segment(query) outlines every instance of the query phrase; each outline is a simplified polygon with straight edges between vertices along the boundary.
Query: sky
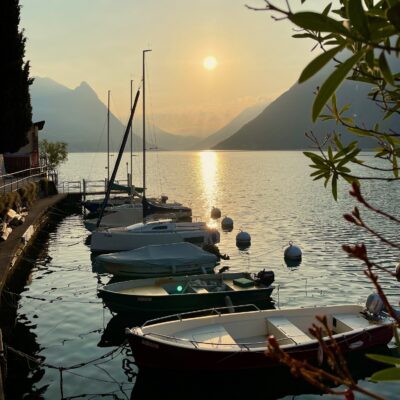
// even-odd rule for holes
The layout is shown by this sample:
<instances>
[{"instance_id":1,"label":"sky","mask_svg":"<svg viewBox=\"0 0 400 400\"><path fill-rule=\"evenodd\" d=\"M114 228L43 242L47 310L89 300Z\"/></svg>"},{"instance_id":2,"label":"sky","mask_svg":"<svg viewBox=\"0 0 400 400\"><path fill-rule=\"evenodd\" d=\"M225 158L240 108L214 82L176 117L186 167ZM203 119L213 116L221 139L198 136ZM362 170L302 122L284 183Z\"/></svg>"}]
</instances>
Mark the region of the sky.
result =
<instances>
[{"instance_id":1,"label":"sky","mask_svg":"<svg viewBox=\"0 0 400 400\"><path fill-rule=\"evenodd\" d=\"M288 21L274 21L269 13L250 10L245 6L264 7L264 0L21 0L21 25L27 38L26 57L31 63L31 75L50 78L72 89L85 80L106 104L107 90L111 91L111 111L124 122L128 116L130 100L130 79L136 89L142 79L142 49L153 49L146 56L146 115L150 112L152 122L165 131L176 134L206 136L221 128L244 109L263 101L268 103L293 86L305 65L317 55L311 52L312 43L291 38L293 27ZM218 63L214 69L204 68L203 60L212 55ZM305 4L309 8L316 7L322 10L326 1L310 0ZM301 0L292 0L293 5ZM277 5L285 1L276 0Z\"/></svg>"}]
</instances>

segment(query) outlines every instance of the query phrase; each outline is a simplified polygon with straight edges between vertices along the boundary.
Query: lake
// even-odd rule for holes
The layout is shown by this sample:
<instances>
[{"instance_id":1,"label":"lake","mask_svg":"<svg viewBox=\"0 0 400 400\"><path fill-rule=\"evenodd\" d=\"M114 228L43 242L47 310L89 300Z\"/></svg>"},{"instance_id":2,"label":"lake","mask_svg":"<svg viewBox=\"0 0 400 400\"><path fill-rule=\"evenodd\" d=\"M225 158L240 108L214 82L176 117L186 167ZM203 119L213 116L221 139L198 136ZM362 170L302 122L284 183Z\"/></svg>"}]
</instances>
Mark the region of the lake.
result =
<instances>
[{"instance_id":1,"label":"lake","mask_svg":"<svg viewBox=\"0 0 400 400\"><path fill-rule=\"evenodd\" d=\"M222 261L220 266L229 266L231 271L245 271L256 272L264 268L274 270L276 288L272 295L276 308L351 303L363 303L374 288L365 276L360 262L348 258L340 248L343 243L366 242L371 258L392 269L399 260L398 252L345 221L341 216L353 209L355 202L348 194L349 186L343 183L339 188L339 202L334 201L329 189L325 189L321 181L313 182L310 176L309 161L299 152L205 152L148 152L147 195L167 194L171 199L192 207L195 218L215 224L210 218L211 207L215 206L234 220L234 231L221 234L220 251L230 256L230 260ZM77 212L65 216L63 209L57 208L53 210L55 222L44 230L34 247L32 256L27 257L7 295L11 307L17 305L10 346L29 354L43 364L36 366L33 360L20 362L19 356L12 356L9 364L11 388L8 392L12 399L100 398L137 399L163 396L167 398L193 398L203 392L211 398L218 393L234 398L242 394L249 398L279 398L299 394L298 398L310 398L315 389L282 374L269 373L234 376L179 376L166 371L158 376L137 369L128 347L118 347L124 338L123 327L135 323L135 316L128 322L112 315L97 296L98 286L108 283L111 277L105 274L99 275L92 267L89 248L85 243L88 234L83 225L83 216ZM107 161L105 153L72 153L60 171L60 181L105 179ZM398 216L399 187L394 184L365 182L362 190L374 205ZM387 398L397 398L400 384L390 383L375 385L365 379L377 365L369 363L362 355L352 361L352 370L362 386L379 393ZM398 241L398 234L393 225L371 212L360 209L366 221L388 239ZM291 268L284 263L283 253L290 240L302 249L303 258L299 267ZM380 281L393 304L400 304L399 283L388 275L381 274ZM248 232L252 237L251 247L244 251L237 249L235 239L239 229ZM133 158L134 184L142 186L141 156L136 153ZM125 154L120 167L118 177L125 180L129 154ZM216 378L219 389L213 389Z\"/></svg>"}]
</instances>

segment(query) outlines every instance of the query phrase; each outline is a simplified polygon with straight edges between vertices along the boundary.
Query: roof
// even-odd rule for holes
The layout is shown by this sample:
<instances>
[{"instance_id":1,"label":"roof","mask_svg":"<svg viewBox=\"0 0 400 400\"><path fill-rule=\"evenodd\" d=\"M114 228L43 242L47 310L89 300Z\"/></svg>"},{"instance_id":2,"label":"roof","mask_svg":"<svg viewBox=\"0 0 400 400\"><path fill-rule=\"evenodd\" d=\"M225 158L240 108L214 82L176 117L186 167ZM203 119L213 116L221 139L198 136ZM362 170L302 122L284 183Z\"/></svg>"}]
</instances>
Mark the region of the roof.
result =
<instances>
[{"instance_id":1,"label":"roof","mask_svg":"<svg viewBox=\"0 0 400 400\"><path fill-rule=\"evenodd\" d=\"M43 120L41 121L35 122L34 121L33 126L38 128L38 130L42 130L45 124L45 121Z\"/></svg>"}]
</instances>

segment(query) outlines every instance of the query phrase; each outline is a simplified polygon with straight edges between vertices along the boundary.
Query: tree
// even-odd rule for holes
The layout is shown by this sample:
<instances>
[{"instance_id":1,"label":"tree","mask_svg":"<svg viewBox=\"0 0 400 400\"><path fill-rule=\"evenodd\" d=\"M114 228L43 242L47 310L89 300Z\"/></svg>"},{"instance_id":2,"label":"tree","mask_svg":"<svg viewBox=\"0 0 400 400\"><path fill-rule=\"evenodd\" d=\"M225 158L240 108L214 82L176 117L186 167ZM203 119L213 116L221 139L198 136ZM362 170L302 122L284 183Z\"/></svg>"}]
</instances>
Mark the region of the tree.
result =
<instances>
[{"instance_id":1,"label":"tree","mask_svg":"<svg viewBox=\"0 0 400 400\"><path fill-rule=\"evenodd\" d=\"M39 148L40 146L40 156L44 164L48 166L51 171L55 172L55 171L59 165L68 160L67 144L62 142L56 142L52 143L44 139L40 141Z\"/></svg>"},{"instance_id":2,"label":"tree","mask_svg":"<svg viewBox=\"0 0 400 400\"><path fill-rule=\"evenodd\" d=\"M311 132L305 133L316 147L316 152L303 153L311 160L312 176L314 180L324 179L325 186L330 183L333 196L337 201L337 184L340 179L344 179L352 185L350 193L361 206L392 222L397 230L400 219L377 208L362 195L361 184L363 180L399 182L400 131L381 129L382 121L400 114L400 73L399 68L400 40L400 0L341 0L339 9L332 9L332 3L325 3L325 8L319 12L301 11L294 11L290 0L285 2L265 0L265 7L252 9L272 12L275 20L288 19L296 26L296 33L292 36L299 39L311 39L322 52L304 68L299 78L300 83L307 80L332 61L336 64L334 70L316 91L316 95L311 113L312 119L333 120L355 136L355 140L348 144L343 143L339 135L334 132L322 139L318 138ZM344 79L350 79L370 86L369 97L382 112L382 119L371 126L356 122L351 113L351 105L337 103L335 93ZM400 317L394 311L379 282L379 273L386 273L400 281L400 266L395 269L385 267L371 260L364 243L355 245L343 244L342 248L351 257L359 259L365 266L365 274L372 282L383 302L387 311L400 327ZM293 371L323 389L332 392L319 378L326 379L327 375L322 371L311 366L298 365L280 350L278 344L272 340L270 344L270 351L289 365ZM343 215L347 221L362 228L386 245L400 251L400 244L381 235L368 225L359 208L355 207L353 212ZM376 380L400 380L400 358L377 356L370 357L394 366L371 376ZM379 165L358 157L361 150L357 138L362 136L369 138L376 143L374 158L380 161ZM336 394L345 394L347 398L353 398L353 390L362 391L345 371L336 367L333 382L345 384L349 387L349 392ZM321 329L314 326L310 331L322 343ZM355 165L366 173L359 175L353 173ZM325 331L329 330L325 320L320 319ZM308 0L301 0L302 5ZM378 396L368 393L377 399ZM400 341L397 337L398 346Z\"/></svg>"},{"instance_id":3,"label":"tree","mask_svg":"<svg viewBox=\"0 0 400 400\"><path fill-rule=\"evenodd\" d=\"M32 111L29 88L33 81L29 76L29 61L24 62L26 38L24 36L24 32L19 30L20 14L20 9L19 0L2 0L0 3L0 52L2 61L0 63L1 90L0 105L0 128L2 131L2 139L0 142L0 153L11 152L15 152L21 147L28 143L27 133L32 125Z\"/></svg>"}]
</instances>

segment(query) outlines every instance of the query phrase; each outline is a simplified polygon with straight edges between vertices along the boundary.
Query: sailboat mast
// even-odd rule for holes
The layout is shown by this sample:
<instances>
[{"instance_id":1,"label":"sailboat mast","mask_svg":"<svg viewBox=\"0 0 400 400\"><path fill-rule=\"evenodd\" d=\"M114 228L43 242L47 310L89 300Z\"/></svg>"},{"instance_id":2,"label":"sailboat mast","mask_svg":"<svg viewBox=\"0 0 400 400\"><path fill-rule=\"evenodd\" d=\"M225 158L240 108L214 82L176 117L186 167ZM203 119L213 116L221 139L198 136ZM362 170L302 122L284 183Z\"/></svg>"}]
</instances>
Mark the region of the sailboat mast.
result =
<instances>
[{"instance_id":1,"label":"sailboat mast","mask_svg":"<svg viewBox=\"0 0 400 400\"><path fill-rule=\"evenodd\" d=\"M107 187L106 195L103 201L97 222L96 228L99 228L104 212L110 196L112 186L113 186L115 179L120 163L128 138L133 118L139 98L140 94L140 89L138 89L130 115L120 148L111 177Z\"/></svg>"},{"instance_id":2,"label":"sailboat mast","mask_svg":"<svg viewBox=\"0 0 400 400\"><path fill-rule=\"evenodd\" d=\"M145 120L145 56L146 52L150 52L151 50L149 49L145 49L147 50L143 50L142 64L143 84L143 198L145 198L146 184L146 148L145 150L146 142Z\"/></svg>"},{"instance_id":3,"label":"sailboat mast","mask_svg":"<svg viewBox=\"0 0 400 400\"><path fill-rule=\"evenodd\" d=\"M108 94L107 109L108 109L107 116L107 183L109 182L110 178L110 90L108 90Z\"/></svg>"},{"instance_id":4,"label":"sailboat mast","mask_svg":"<svg viewBox=\"0 0 400 400\"><path fill-rule=\"evenodd\" d=\"M132 176L133 170L133 130L131 125L130 136L130 178L131 180L130 185L132 185L133 179L133 174ZM130 83L130 109L132 109L133 93L133 80L131 80Z\"/></svg>"}]
</instances>

